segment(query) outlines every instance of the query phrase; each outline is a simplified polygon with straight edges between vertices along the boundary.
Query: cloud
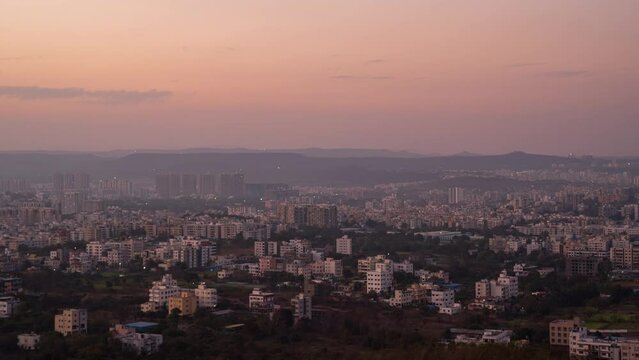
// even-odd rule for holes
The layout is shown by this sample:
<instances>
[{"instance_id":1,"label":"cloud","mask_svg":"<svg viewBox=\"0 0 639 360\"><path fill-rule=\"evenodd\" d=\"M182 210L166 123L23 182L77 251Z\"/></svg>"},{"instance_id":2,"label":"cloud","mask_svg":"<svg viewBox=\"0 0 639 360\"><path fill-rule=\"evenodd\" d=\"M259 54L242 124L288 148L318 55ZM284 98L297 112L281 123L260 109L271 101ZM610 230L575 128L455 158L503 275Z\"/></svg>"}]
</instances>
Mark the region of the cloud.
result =
<instances>
[{"instance_id":1,"label":"cloud","mask_svg":"<svg viewBox=\"0 0 639 360\"><path fill-rule=\"evenodd\" d=\"M387 61L384 59L379 58L377 59L373 59L366 61L366 63L370 64L374 64L383 63Z\"/></svg>"},{"instance_id":2,"label":"cloud","mask_svg":"<svg viewBox=\"0 0 639 360\"><path fill-rule=\"evenodd\" d=\"M557 70L559 71L554 71L546 72L538 74L539 76L553 78L571 78L585 75L589 74L589 72L584 70Z\"/></svg>"},{"instance_id":3,"label":"cloud","mask_svg":"<svg viewBox=\"0 0 639 360\"><path fill-rule=\"evenodd\" d=\"M90 99L112 103L137 103L147 101L156 101L166 99L173 94L167 91L159 91L154 89L146 91L114 90L98 90L94 91L81 88L55 88L32 86L0 86L0 96L9 97L24 100L68 99Z\"/></svg>"},{"instance_id":4,"label":"cloud","mask_svg":"<svg viewBox=\"0 0 639 360\"><path fill-rule=\"evenodd\" d=\"M545 65L547 63L541 62L531 62L529 63L516 63L507 65L507 67L514 68L528 67Z\"/></svg>"},{"instance_id":5,"label":"cloud","mask_svg":"<svg viewBox=\"0 0 639 360\"><path fill-rule=\"evenodd\" d=\"M335 75L330 77L333 79L340 80L387 80L392 78L389 76L367 76L347 75Z\"/></svg>"}]
</instances>

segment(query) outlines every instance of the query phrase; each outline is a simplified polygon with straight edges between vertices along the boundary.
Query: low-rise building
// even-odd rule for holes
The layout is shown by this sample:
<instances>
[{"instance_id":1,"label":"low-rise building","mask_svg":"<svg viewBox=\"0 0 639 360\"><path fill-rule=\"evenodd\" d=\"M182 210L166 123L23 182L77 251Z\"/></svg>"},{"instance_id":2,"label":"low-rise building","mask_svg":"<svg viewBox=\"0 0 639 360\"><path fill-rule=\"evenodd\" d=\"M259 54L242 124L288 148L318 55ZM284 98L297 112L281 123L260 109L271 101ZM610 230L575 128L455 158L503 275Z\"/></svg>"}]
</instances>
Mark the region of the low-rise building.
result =
<instances>
[{"instance_id":1,"label":"low-rise building","mask_svg":"<svg viewBox=\"0 0 639 360\"><path fill-rule=\"evenodd\" d=\"M413 301L413 298L410 291L396 290L395 289L394 296L389 299L389 305L395 307L401 307L410 305Z\"/></svg>"},{"instance_id":2,"label":"low-rise building","mask_svg":"<svg viewBox=\"0 0 639 360\"><path fill-rule=\"evenodd\" d=\"M450 332L453 334L455 343L480 345L483 344L507 344L511 342L512 331L510 330L486 329L482 330L460 329L450 329Z\"/></svg>"},{"instance_id":3,"label":"low-rise building","mask_svg":"<svg viewBox=\"0 0 639 360\"><path fill-rule=\"evenodd\" d=\"M163 342L163 336L159 334L139 333L134 329L125 325L117 324L116 326L110 329L113 338L121 342L123 347L134 350L138 354L150 354L158 352Z\"/></svg>"},{"instance_id":4,"label":"low-rise building","mask_svg":"<svg viewBox=\"0 0 639 360\"><path fill-rule=\"evenodd\" d=\"M40 342L40 335L37 334L32 332L32 333L25 334L21 334L17 336L18 341L17 346L24 350L35 350Z\"/></svg>"},{"instance_id":5,"label":"low-rise building","mask_svg":"<svg viewBox=\"0 0 639 360\"><path fill-rule=\"evenodd\" d=\"M635 360L639 359L639 339L635 338L625 338L613 336L608 336L596 333L594 334L589 333L588 329L582 326L577 326L570 332L569 345L569 355L571 359L603 359L626 360Z\"/></svg>"}]
</instances>

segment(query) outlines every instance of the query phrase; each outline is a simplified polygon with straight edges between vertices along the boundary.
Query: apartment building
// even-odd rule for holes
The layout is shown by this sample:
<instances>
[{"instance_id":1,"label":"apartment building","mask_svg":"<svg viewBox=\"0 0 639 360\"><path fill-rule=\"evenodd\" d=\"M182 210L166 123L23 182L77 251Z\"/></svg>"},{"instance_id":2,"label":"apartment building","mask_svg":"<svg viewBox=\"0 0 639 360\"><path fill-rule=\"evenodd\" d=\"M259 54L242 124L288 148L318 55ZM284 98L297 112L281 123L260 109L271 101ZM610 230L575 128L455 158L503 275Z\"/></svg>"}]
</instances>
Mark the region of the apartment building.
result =
<instances>
[{"instance_id":1,"label":"apartment building","mask_svg":"<svg viewBox=\"0 0 639 360\"><path fill-rule=\"evenodd\" d=\"M368 271L366 273L366 288L367 293L373 292L378 293L385 292L389 294L393 291L393 273L391 269L389 269L388 265L384 263L377 263L374 270Z\"/></svg>"},{"instance_id":2,"label":"apartment building","mask_svg":"<svg viewBox=\"0 0 639 360\"><path fill-rule=\"evenodd\" d=\"M9 318L13 316L16 312L19 304L19 300L14 297L0 297L0 318Z\"/></svg>"},{"instance_id":3,"label":"apartment building","mask_svg":"<svg viewBox=\"0 0 639 360\"><path fill-rule=\"evenodd\" d=\"M337 254L348 255L352 255L352 239L345 235L341 237L336 239L336 252Z\"/></svg>"},{"instance_id":4,"label":"apartment building","mask_svg":"<svg viewBox=\"0 0 639 360\"><path fill-rule=\"evenodd\" d=\"M291 301L291 306L293 313L293 315L296 322L302 319L312 319L312 303L311 296L301 293L294 297Z\"/></svg>"},{"instance_id":5,"label":"apartment building","mask_svg":"<svg viewBox=\"0 0 639 360\"><path fill-rule=\"evenodd\" d=\"M493 300L502 301L518 296L518 278L515 276L509 276L504 269L500 274L498 278L493 280L483 279L475 283L475 298L478 300Z\"/></svg>"},{"instance_id":6,"label":"apartment building","mask_svg":"<svg viewBox=\"0 0 639 360\"><path fill-rule=\"evenodd\" d=\"M197 299L197 308L204 308L211 309L216 307L218 301L217 290L213 288L208 288L204 282L201 282L198 286L194 291L194 293Z\"/></svg>"},{"instance_id":7,"label":"apartment building","mask_svg":"<svg viewBox=\"0 0 639 360\"><path fill-rule=\"evenodd\" d=\"M567 320L565 319L561 319L553 320L549 325L549 337L550 345L555 346L569 346L569 342L570 334L574 328L579 326L583 326L583 321L577 318Z\"/></svg>"},{"instance_id":8,"label":"apartment building","mask_svg":"<svg viewBox=\"0 0 639 360\"><path fill-rule=\"evenodd\" d=\"M88 317L86 309L65 309L61 314L55 315L54 324L54 328L56 332L60 333L64 336L66 336L77 333L87 333L87 321Z\"/></svg>"},{"instance_id":9,"label":"apartment building","mask_svg":"<svg viewBox=\"0 0 639 360\"><path fill-rule=\"evenodd\" d=\"M175 309L179 310L179 316L192 316L196 312L198 303L198 299L195 295L193 291L181 290L179 294L168 298L168 306L169 316Z\"/></svg>"}]
</instances>

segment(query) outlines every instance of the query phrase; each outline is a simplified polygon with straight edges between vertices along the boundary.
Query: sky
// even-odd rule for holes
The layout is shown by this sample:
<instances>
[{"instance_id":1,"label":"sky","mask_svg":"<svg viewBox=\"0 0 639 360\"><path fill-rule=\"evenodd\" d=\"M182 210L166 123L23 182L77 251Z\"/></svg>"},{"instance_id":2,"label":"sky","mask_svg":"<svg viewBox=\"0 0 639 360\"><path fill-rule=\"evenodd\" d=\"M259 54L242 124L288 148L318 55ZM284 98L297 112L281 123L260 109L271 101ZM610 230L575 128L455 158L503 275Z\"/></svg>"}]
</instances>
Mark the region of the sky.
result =
<instances>
[{"instance_id":1,"label":"sky","mask_svg":"<svg viewBox=\"0 0 639 360\"><path fill-rule=\"evenodd\" d=\"M448 154L464 151L491 154L519 151L549 154L639 155L639 0L472 0L462 1L440 0L231 0L0 0L0 150L77 150L213 148L372 148Z\"/></svg>"}]
</instances>

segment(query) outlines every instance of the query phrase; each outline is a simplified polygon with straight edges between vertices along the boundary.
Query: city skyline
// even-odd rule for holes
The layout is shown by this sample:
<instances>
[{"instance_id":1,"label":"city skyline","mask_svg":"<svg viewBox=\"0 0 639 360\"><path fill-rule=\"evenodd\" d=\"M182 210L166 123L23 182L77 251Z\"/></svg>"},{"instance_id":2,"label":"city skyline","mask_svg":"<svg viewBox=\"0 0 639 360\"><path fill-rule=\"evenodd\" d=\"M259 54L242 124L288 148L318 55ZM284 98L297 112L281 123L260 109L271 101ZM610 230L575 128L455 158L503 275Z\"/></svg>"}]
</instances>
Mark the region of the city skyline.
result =
<instances>
[{"instance_id":1,"label":"city skyline","mask_svg":"<svg viewBox=\"0 0 639 360\"><path fill-rule=\"evenodd\" d=\"M403 150L425 154L454 154L464 151L495 155L515 151L544 154L639 155L638 134L639 46L634 40L639 30L632 17L639 9L638 2L554 1L517 2L505 1L454 3L442 1L404 1L400 4L355 1L295 2L291 1L231 3L144 1L134 3L97 1L49 3L4 0L0 14L0 151L45 149L95 151L123 149L252 148L258 149L351 148Z\"/></svg>"}]
</instances>

